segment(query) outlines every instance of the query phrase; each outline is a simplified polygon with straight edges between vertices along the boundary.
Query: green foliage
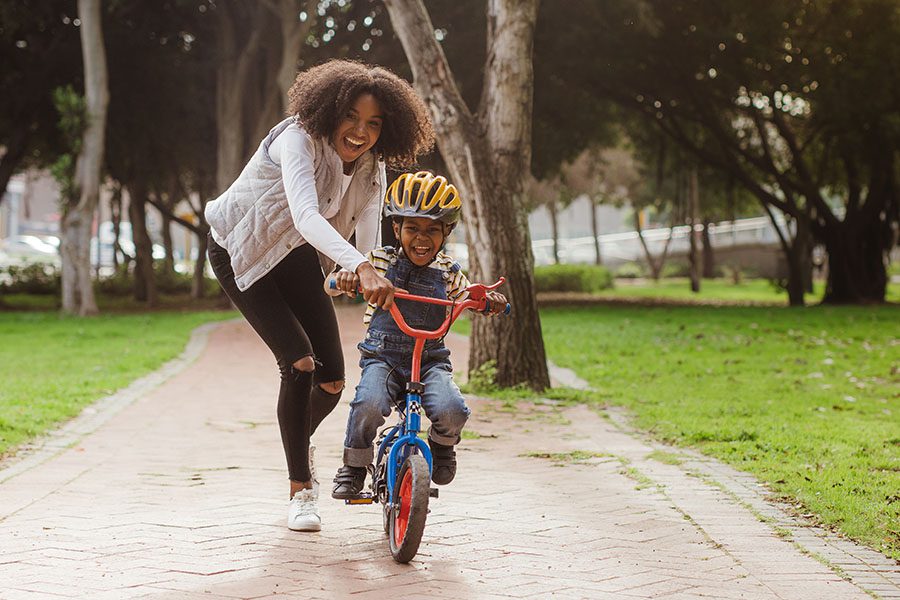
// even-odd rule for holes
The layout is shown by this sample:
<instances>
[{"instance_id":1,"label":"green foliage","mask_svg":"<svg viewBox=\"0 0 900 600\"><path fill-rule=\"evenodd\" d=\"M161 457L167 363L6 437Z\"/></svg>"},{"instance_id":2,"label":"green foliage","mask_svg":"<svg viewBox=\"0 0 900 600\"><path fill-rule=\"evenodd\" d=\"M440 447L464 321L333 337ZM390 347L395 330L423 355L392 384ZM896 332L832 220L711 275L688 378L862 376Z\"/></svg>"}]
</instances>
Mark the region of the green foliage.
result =
<instances>
[{"instance_id":1,"label":"green foliage","mask_svg":"<svg viewBox=\"0 0 900 600\"><path fill-rule=\"evenodd\" d=\"M690 263L686 260L668 260L662 268L661 277L665 278L676 277L690 277Z\"/></svg>"},{"instance_id":2,"label":"green foliage","mask_svg":"<svg viewBox=\"0 0 900 600\"><path fill-rule=\"evenodd\" d=\"M465 393L481 396L486 396L511 401L525 398L533 399L537 397L534 391L527 387L524 383L510 388L501 388L496 382L497 369L495 361L489 361L470 371L468 381L461 386L461 390Z\"/></svg>"},{"instance_id":3,"label":"green foliage","mask_svg":"<svg viewBox=\"0 0 900 600\"><path fill-rule=\"evenodd\" d=\"M60 154L56 161L50 166L51 173L60 185L63 199L74 199L76 195L75 182L76 161L83 142L83 134L87 126L86 102L84 97L76 92L70 84L53 90L53 103L59 115L58 127L67 151Z\"/></svg>"},{"instance_id":4,"label":"green foliage","mask_svg":"<svg viewBox=\"0 0 900 600\"><path fill-rule=\"evenodd\" d=\"M608 269L599 265L573 264L556 264L536 267L534 273L536 289L539 292L576 292L593 293L613 287L612 275Z\"/></svg>"},{"instance_id":5,"label":"green foliage","mask_svg":"<svg viewBox=\"0 0 900 600\"><path fill-rule=\"evenodd\" d=\"M181 352L193 328L203 323L233 317L231 312L156 313L100 316L91 318L61 317L54 313L0 313L0 381L4 382L0 395L0 455L76 415L88 404L125 386L135 379L154 370Z\"/></svg>"},{"instance_id":6,"label":"green foliage","mask_svg":"<svg viewBox=\"0 0 900 600\"><path fill-rule=\"evenodd\" d=\"M625 405L635 413L636 424L665 441L694 446L756 476L780 494L846 534L896 558L900 556L900 504L895 491L900 488L900 411L896 408L897 365L894 339L900 310L897 306L779 308L605 307L542 309L541 318L548 357L559 365L572 368L598 391L603 402Z\"/></svg>"},{"instance_id":7,"label":"green foliage","mask_svg":"<svg viewBox=\"0 0 900 600\"><path fill-rule=\"evenodd\" d=\"M57 266L47 263L32 263L25 265L10 265L4 268L0 268L0 293L5 294L59 295L61 288L61 273Z\"/></svg>"},{"instance_id":8,"label":"green foliage","mask_svg":"<svg viewBox=\"0 0 900 600\"><path fill-rule=\"evenodd\" d=\"M616 270L615 273L615 278L632 279L647 277L647 268L643 263L633 262L622 263Z\"/></svg>"},{"instance_id":9,"label":"green foliage","mask_svg":"<svg viewBox=\"0 0 900 600\"><path fill-rule=\"evenodd\" d=\"M122 297L131 295L134 290L134 284L133 277L126 266L120 265L116 272L110 276L102 278L95 282L95 290L97 293L112 297Z\"/></svg>"},{"instance_id":10,"label":"green foliage","mask_svg":"<svg viewBox=\"0 0 900 600\"><path fill-rule=\"evenodd\" d=\"M186 295L191 292L193 276L188 273L181 273L165 270L162 261L154 261L154 269L157 291L162 294L171 295ZM134 276L131 270L124 266L120 266L116 273L111 276L100 279L96 284L96 290L104 295L114 297L126 297L134 294ZM218 282L214 279L204 277L204 290L207 297L216 295L221 291Z\"/></svg>"}]
</instances>

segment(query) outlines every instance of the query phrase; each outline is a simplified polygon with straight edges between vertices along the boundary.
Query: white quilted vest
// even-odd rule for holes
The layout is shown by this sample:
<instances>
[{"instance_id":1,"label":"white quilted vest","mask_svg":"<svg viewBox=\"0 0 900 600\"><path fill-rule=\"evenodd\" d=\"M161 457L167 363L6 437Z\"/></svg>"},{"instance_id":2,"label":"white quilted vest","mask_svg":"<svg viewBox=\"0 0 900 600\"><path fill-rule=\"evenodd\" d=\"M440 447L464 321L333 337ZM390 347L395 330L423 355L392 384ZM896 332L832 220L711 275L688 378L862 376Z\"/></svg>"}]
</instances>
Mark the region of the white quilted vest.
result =
<instances>
[{"instance_id":1,"label":"white quilted vest","mask_svg":"<svg viewBox=\"0 0 900 600\"><path fill-rule=\"evenodd\" d=\"M295 121L292 116L275 126L263 140L236 180L221 196L207 204L204 214L215 239L229 254L238 289L244 291L273 268L295 247L306 242L294 226L282 178L281 167L269 158L268 149L273 140ZM343 164L336 152L325 139L314 139L314 173L320 213L329 214L334 211L333 203L338 203L338 211L326 220L347 240L353 234L358 218L369 202L380 202L385 192L385 169L372 152L368 152L359 158L353 180L342 199L340 192ZM320 262L325 272L329 272L334 264L332 260L320 253Z\"/></svg>"}]
</instances>

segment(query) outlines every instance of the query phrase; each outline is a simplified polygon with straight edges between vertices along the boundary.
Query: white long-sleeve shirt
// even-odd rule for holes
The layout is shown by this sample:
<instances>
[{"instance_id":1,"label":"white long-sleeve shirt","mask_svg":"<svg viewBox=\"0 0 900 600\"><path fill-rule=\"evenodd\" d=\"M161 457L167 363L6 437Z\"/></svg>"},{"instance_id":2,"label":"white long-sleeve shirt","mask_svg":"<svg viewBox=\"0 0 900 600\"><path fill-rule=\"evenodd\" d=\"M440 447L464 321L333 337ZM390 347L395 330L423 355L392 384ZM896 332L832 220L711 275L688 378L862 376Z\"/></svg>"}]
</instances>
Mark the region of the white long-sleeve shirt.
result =
<instances>
[{"instance_id":1,"label":"white long-sleeve shirt","mask_svg":"<svg viewBox=\"0 0 900 600\"><path fill-rule=\"evenodd\" d=\"M281 166L283 182L294 224L303 239L342 267L353 271L366 260L364 254L376 247L380 220L380 202L370 203L361 214L355 229L356 241L355 248L338 233L327 220L337 214L354 174L342 176L340 198L334 199L324 212L320 212L315 184L313 160L314 152L311 138L296 125L291 125L275 138L269 147L269 157Z\"/></svg>"}]
</instances>

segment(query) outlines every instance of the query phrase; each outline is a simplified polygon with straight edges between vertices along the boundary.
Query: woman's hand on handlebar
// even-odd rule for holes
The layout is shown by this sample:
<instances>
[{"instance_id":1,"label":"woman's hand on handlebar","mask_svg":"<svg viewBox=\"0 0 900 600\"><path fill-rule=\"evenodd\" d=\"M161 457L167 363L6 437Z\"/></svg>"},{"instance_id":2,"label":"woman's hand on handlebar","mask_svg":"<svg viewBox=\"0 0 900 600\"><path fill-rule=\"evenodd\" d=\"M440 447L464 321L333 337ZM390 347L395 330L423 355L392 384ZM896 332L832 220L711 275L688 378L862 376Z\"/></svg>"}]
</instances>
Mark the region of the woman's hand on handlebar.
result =
<instances>
[{"instance_id":1,"label":"woman's hand on handlebar","mask_svg":"<svg viewBox=\"0 0 900 600\"><path fill-rule=\"evenodd\" d=\"M340 291L351 296L356 296L360 283L360 279L357 274L346 270L342 270L334 275L335 287Z\"/></svg>"},{"instance_id":2,"label":"woman's hand on handlebar","mask_svg":"<svg viewBox=\"0 0 900 600\"><path fill-rule=\"evenodd\" d=\"M385 310L389 310L393 300L395 289L392 283L386 278L379 274L371 264L367 262L363 262L357 268L355 276L358 276L359 285L362 289L363 296L367 302L375 305Z\"/></svg>"}]
</instances>

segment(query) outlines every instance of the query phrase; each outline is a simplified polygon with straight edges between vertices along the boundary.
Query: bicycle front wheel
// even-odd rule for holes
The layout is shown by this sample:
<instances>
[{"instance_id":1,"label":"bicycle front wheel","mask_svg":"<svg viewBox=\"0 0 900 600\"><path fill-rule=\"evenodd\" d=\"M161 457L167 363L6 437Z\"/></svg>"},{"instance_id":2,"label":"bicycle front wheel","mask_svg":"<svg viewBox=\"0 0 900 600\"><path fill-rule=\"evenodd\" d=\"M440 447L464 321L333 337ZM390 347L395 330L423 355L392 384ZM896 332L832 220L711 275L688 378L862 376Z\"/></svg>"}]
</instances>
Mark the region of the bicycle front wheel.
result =
<instances>
[{"instance_id":1,"label":"bicycle front wheel","mask_svg":"<svg viewBox=\"0 0 900 600\"><path fill-rule=\"evenodd\" d=\"M427 513L430 487L430 473L426 459L421 454L411 454L401 467L394 490L391 506L390 530L389 535L391 553L395 561L406 564L416 555L424 530Z\"/></svg>"}]
</instances>

